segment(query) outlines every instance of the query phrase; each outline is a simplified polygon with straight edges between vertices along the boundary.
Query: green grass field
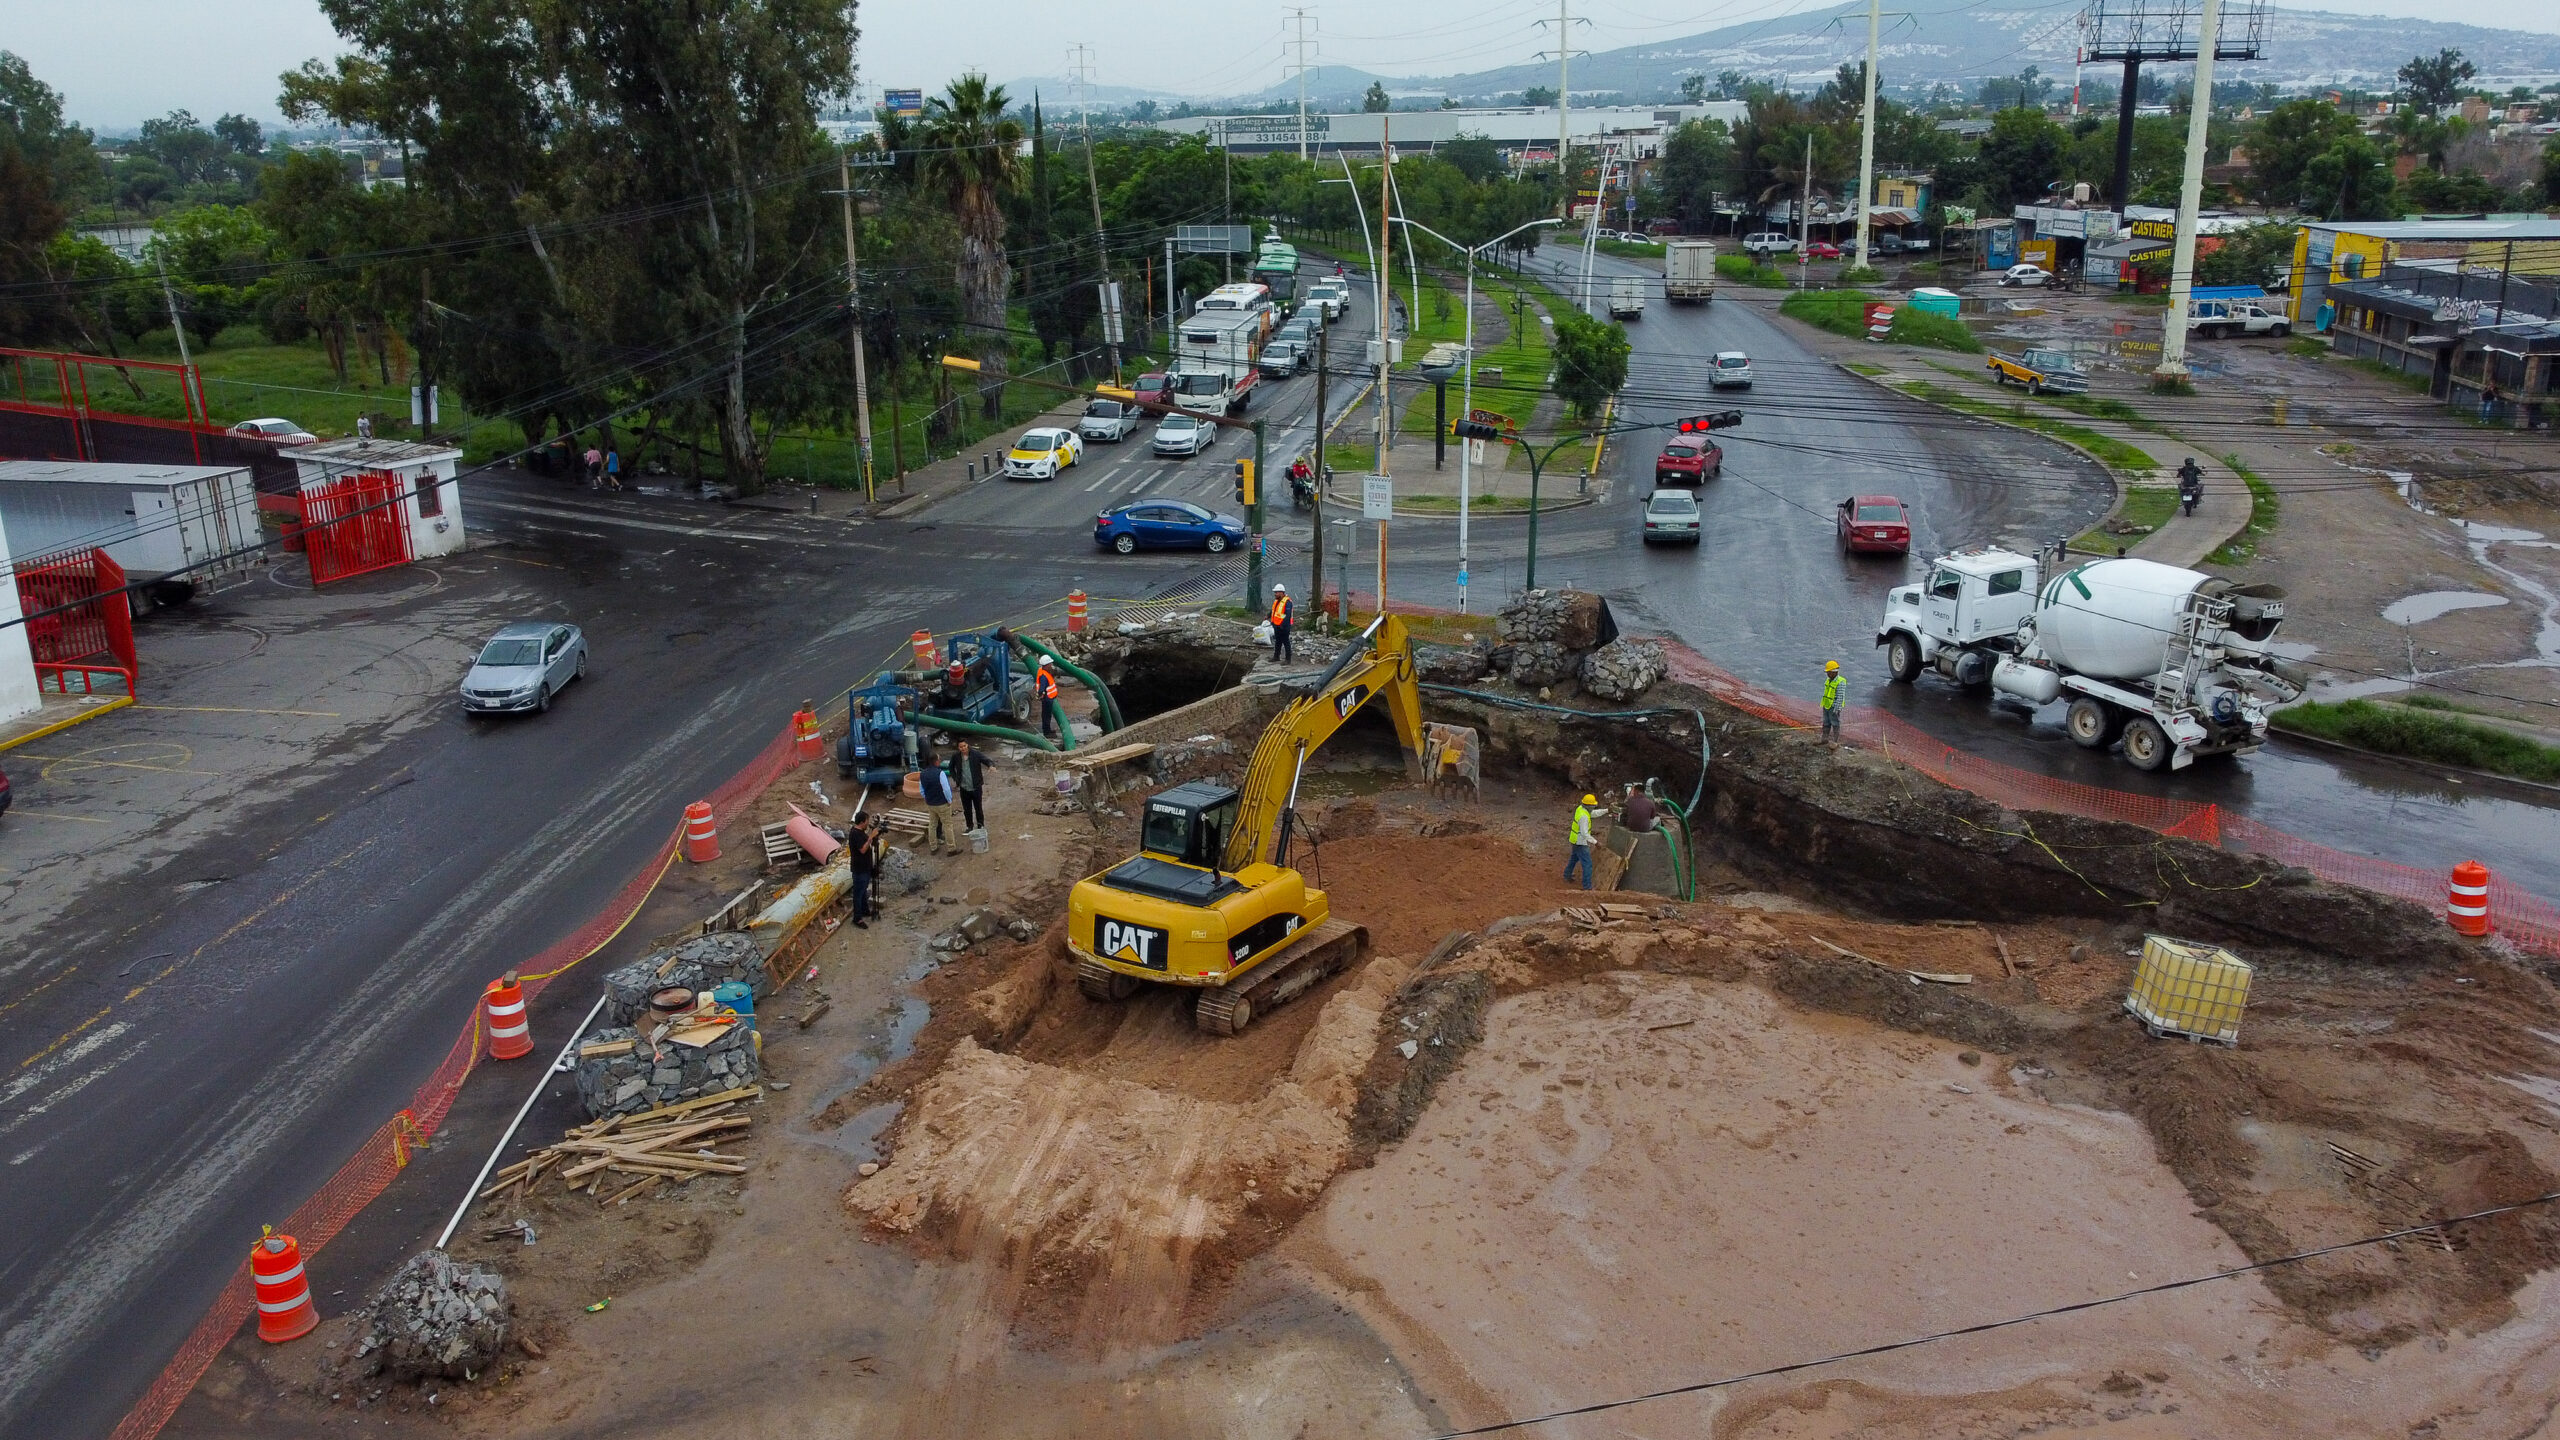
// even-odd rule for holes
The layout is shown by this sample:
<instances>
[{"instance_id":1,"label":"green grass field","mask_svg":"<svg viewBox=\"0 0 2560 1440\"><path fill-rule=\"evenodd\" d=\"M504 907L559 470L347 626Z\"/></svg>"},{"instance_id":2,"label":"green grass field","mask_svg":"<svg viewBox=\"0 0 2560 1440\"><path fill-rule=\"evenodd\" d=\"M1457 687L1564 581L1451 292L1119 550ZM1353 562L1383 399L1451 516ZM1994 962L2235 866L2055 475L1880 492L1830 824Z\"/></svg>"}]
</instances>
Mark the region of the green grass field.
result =
<instances>
[{"instance_id":1,"label":"green grass field","mask_svg":"<svg viewBox=\"0 0 2560 1440\"><path fill-rule=\"evenodd\" d=\"M2384 705L2361 699L2335 703L2305 702L2277 711L2271 722L2277 728L2379 752L2549 783L2560 783L2560 749L2468 720L2407 705Z\"/></svg>"},{"instance_id":2,"label":"green grass field","mask_svg":"<svg viewBox=\"0 0 2560 1440\"><path fill-rule=\"evenodd\" d=\"M2155 530L2176 514L2179 503L2175 487L2128 486L2116 518L2122 522ZM2120 548L2129 548L2141 539L2141 535L2122 535L2107 530L2103 525L2092 527L2070 541L2071 548L2105 554Z\"/></svg>"}]
</instances>

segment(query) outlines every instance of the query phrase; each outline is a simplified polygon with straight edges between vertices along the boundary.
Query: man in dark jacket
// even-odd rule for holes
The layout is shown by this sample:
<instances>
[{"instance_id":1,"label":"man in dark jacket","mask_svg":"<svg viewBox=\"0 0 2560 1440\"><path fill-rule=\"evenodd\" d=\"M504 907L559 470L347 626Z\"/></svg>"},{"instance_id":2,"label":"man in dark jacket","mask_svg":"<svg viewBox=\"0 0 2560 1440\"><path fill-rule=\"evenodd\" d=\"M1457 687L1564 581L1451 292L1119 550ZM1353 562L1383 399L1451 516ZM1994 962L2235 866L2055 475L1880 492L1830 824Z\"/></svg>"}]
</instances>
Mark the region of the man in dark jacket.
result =
<instances>
[{"instance_id":1,"label":"man in dark jacket","mask_svg":"<svg viewBox=\"0 0 2560 1440\"><path fill-rule=\"evenodd\" d=\"M984 828L983 793L985 774L985 763L982 755L968 740L960 740L951 767L951 776L960 800L963 833Z\"/></svg>"},{"instance_id":2,"label":"man in dark jacket","mask_svg":"<svg viewBox=\"0 0 2560 1440\"><path fill-rule=\"evenodd\" d=\"M868 918L877 911L873 903L873 891L878 868L880 839L876 817L856 821L847 837L852 883L853 924L858 928L868 928Z\"/></svg>"},{"instance_id":3,"label":"man in dark jacket","mask_svg":"<svg viewBox=\"0 0 2560 1440\"><path fill-rule=\"evenodd\" d=\"M961 850L953 823L951 782L938 760L928 754L923 759L918 772L920 796L926 807L929 823L927 845L934 854L959 854Z\"/></svg>"}]
</instances>

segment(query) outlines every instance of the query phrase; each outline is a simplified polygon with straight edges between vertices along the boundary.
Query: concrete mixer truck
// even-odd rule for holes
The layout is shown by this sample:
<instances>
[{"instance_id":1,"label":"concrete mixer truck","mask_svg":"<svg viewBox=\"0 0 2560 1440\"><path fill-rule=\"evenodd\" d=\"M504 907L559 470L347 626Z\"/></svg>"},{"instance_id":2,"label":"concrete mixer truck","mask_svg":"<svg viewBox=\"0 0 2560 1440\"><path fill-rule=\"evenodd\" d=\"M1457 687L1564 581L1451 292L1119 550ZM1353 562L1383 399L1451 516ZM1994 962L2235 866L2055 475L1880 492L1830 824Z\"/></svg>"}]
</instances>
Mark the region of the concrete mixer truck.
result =
<instances>
[{"instance_id":1,"label":"concrete mixer truck","mask_svg":"<svg viewBox=\"0 0 2560 1440\"><path fill-rule=\"evenodd\" d=\"M2271 653L2271 643L2283 616L2283 591L2135 558L2097 559L2070 566L2060 552L2045 558L1988 547L1956 551L1933 560L1925 582L1892 590L1877 637L1895 681L1908 683L1928 669L1967 689L1990 688L2036 705L2068 698L2067 733L2084 748L2105 749L2121 740L2123 759L2142 771L2185 768L2201 756L2246 753L2264 744L2269 706L2301 694L2303 675Z\"/></svg>"}]
</instances>

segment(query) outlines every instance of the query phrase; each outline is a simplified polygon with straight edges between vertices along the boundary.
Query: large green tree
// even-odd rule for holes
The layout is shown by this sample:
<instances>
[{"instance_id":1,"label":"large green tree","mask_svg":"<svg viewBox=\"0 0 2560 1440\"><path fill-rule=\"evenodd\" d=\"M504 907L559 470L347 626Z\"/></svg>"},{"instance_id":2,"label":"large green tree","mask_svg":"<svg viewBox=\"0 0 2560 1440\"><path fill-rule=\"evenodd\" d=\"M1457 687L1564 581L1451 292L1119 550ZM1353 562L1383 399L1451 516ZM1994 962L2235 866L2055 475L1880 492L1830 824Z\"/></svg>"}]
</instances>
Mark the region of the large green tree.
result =
<instances>
[{"instance_id":1,"label":"large green tree","mask_svg":"<svg viewBox=\"0 0 2560 1440\"><path fill-rule=\"evenodd\" d=\"M2478 73L2477 68L2458 49L2441 49L2434 57L2416 56L2398 68L2397 77L2410 103L2424 112L2431 114L2453 103Z\"/></svg>"},{"instance_id":2,"label":"large green tree","mask_svg":"<svg viewBox=\"0 0 2560 1440\"><path fill-rule=\"evenodd\" d=\"M2311 208L2316 202L2305 178L2313 161L2344 140L2361 133L2357 121L2337 107L2314 97L2284 102L2265 115L2244 141L2252 165L2252 183L2260 203L2276 207Z\"/></svg>"},{"instance_id":3,"label":"large green tree","mask_svg":"<svg viewBox=\"0 0 2560 1440\"><path fill-rule=\"evenodd\" d=\"M2054 182L2065 178L2067 133L2038 109L2010 108L1997 113L1979 151L1979 180L1986 202L2001 209L2043 197Z\"/></svg>"},{"instance_id":4,"label":"large green tree","mask_svg":"<svg viewBox=\"0 0 2560 1440\"><path fill-rule=\"evenodd\" d=\"M1556 394L1566 401L1583 424L1595 424L1606 403L1626 382L1631 345L1622 324L1600 321L1571 308L1557 307L1554 312L1553 349Z\"/></svg>"}]
</instances>

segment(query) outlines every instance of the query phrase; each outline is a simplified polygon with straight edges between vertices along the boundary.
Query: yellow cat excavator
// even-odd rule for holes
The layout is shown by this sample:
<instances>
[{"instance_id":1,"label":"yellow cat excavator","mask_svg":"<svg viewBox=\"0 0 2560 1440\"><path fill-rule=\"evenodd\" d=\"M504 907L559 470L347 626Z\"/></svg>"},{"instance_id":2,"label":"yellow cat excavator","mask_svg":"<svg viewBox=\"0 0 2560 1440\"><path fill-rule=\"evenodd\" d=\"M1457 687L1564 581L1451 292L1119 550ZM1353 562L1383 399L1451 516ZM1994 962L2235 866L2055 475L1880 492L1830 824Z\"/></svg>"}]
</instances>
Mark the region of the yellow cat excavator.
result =
<instances>
[{"instance_id":1,"label":"yellow cat excavator","mask_svg":"<svg viewBox=\"0 0 2560 1440\"><path fill-rule=\"evenodd\" d=\"M1418 773L1423 737L1415 656L1402 620L1384 614L1370 624L1312 689L1294 698L1259 738L1241 789L1207 781L1184 782L1146 801L1138 855L1073 886L1067 938L1083 993L1094 1000L1123 1000L1145 982L1198 987L1195 1021L1204 1031L1229 1036L1246 1028L1255 1014L1291 999L1352 962L1366 945L1366 927L1332 917L1327 896L1289 864L1298 788L1309 756L1365 705L1383 698L1410 767Z\"/></svg>"}]
</instances>

